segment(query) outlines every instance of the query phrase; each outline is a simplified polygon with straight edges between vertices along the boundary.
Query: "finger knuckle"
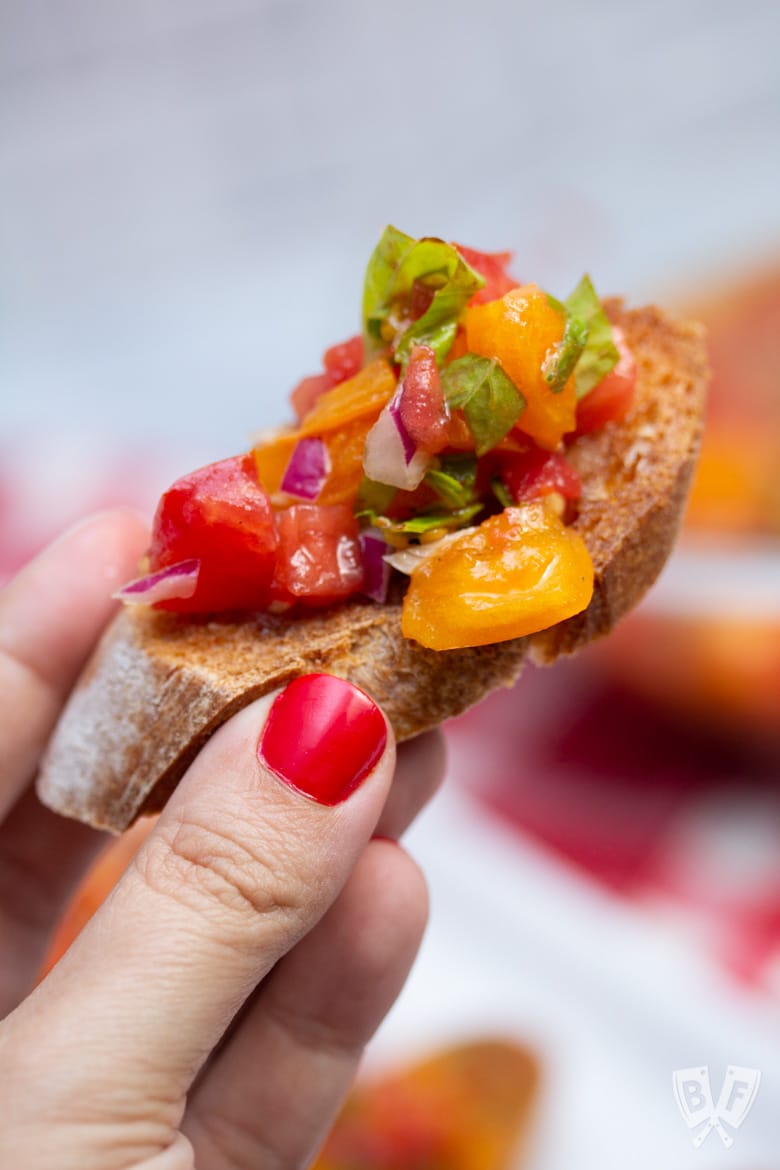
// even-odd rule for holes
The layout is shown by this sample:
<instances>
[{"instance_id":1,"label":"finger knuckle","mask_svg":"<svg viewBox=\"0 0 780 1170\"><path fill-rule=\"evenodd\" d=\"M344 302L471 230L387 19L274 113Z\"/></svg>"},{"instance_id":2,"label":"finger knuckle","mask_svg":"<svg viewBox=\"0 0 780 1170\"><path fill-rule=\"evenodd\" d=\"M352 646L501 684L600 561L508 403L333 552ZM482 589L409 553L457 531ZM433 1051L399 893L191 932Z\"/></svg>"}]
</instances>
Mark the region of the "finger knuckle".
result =
<instances>
[{"instance_id":1,"label":"finger knuckle","mask_svg":"<svg viewBox=\"0 0 780 1170\"><path fill-rule=\"evenodd\" d=\"M145 884L155 892L201 915L218 918L222 926L234 920L243 931L257 920L294 915L304 902L304 890L283 848L277 846L272 855L239 824L223 816L207 820L190 816L158 829L136 859L136 868Z\"/></svg>"}]
</instances>

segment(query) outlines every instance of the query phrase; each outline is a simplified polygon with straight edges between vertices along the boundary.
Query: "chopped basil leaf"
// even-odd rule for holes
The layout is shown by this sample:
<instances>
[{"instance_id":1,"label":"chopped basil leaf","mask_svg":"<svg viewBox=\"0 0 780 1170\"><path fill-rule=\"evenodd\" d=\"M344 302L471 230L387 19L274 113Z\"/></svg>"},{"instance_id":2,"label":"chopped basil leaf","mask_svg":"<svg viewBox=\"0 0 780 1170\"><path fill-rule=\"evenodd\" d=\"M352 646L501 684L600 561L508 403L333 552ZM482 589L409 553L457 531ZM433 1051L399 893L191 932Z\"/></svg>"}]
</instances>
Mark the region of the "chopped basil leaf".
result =
<instances>
[{"instance_id":1,"label":"chopped basil leaf","mask_svg":"<svg viewBox=\"0 0 780 1170\"><path fill-rule=\"evenodd\" d=\"M403 363L407 361L412 347L417 344L429 344L440 361L447 355L454 339L459 318L468 301L485 283L484 279L470 267L455 248L441 240L433 238L414 239L388 226L368 263L363 294L363 331L367 361L386 348L395 330L396 358ZM404 320L414 286L418 281L434 292L425 313L404 328Z\"/></svg>"},{"instance_id":2,"label":"chopped basil leaf","mask_svg":"<svg viewBox=\"0 0 780 1170\"><path fill-rule=\"evenodd\" d=\"M548 294L547 300L553 308L566 315L566 324L562 339L553 355L543 364L543 376L551 391L556 394L563 390L585 349L589 334L588 324L582 319L571 314L564 305L555 298Z\"/></svg>"},{"instance_id":3,"label":"chopped basil leaf","mask_svg":"<svg viewBox=\"0 0 780 1170\"><path fill-rule=\"evenodd\" d=\"M407 360L414 345L423 344L431 346L440 362L447 356L454 340L459 319L469 300L485 283L484 279L469 266L456 249L440 241L421 240L407 260L416 262L416 267L409 269L413 279L431 283L428 265L437 262L440 266L434 273L434 278L444 276L444 283L436 287L431 303L427 309L403 334L396 348L396 355L403 363Z\"/></svg>"},{"instance_id":4,"label":"chopped basil leaf","mask_svg":"<svg viewBox=\"0 0 780 1170\"><path fill-rule=\"evenodd\" d=\"M498 476L494 476L491 481L491 487L495 496L504 508L513 506L515 502L511 496L506 486Z\"/></svg>"},{"instance_id":5,"label":"chopped basil leaf","mask_svg":"<svg viewBox=\"0 0 780 1170\"><path fill-rule=\"evenodd\" d=\"M577 362L574 373L577 398L581 399L603 380L619 361L619 354L613 340L612 327L589 277L585 275L565 303L567 311L586 325L588 332L586 344Z\"/></svg>"},{"instance_id":6,"label":"chopped basil leaf","mask_svg":"<svg viewBox=\"0 0 780 1170\"><path fill-rule=\"evenodd\" d=\"M395 277L403 256L414 246L415 240L388 224L369 260L365 274L362 307L365 360L369 361L387 347L382 335L382 325L389 314Z\"/></svg>"},{"instance_id":7,"label":"chopped basil leaf","mask_svg":"<svg viewBox=\"0 0 780 1170\"><path fill-rule=\"evenodd\" d=\"M476 458L469 453L440 456L437 467L430 468L425 477L425 482L434 489L445 504L455 508L466 506L472 501L476 479Z\"/></svg>"},{"instance_id":8,"label":"chopped basil leaf","mask_svg":"<svg viewBox=\"0 0 780 1170\"><path fill-rule=\"evenodd\" d=\"M391 532L409 535L421 535L438 528L456 528L464 526L485 506L479 501L465 507L449 512L434 512L421 514L404 521L392 522L383 525L380 518L380 528L385 528Z\"/></svg>"},{"instance_id":9,"label":"chopped basil leaf","mask_svg":"<svg viewBox=\"0 0 780 1170\"><path fill-rule=\"evenodd\" d=\"M376 482L364 476L359 487L355 503L355 515L359 517L371 515L371 523L376 515L384 513L394 498L396 491L394 487Z\"/></svg>"},{"instance_id":10,"label":"chopped basil leaf","mask_svg":"<svg viewBox=\"0 0 780 1170\"><path fill-rule=\"evenodd\" d=\"M453 409L463 408L467 423L475 440L477 456L483 455L498 443L511 430L525 405L525 400L496 360L472 354L467 354L446 366L440 375L445 398Z\"/></svg>"}]
</instances>

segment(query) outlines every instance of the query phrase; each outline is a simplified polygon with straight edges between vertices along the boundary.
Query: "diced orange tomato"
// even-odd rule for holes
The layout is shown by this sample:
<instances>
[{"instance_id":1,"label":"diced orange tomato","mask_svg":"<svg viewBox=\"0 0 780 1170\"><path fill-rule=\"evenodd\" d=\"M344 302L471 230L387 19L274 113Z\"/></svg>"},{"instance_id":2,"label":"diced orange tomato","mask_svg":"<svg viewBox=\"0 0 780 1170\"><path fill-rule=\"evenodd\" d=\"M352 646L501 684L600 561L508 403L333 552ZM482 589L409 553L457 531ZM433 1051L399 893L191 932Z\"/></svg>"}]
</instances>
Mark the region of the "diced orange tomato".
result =
<instances>
[{"instance_id":1,"label":"diced orange tomato","mask_svg":"<svg viewBox=\"0 0 780 1170\"><path fill-rule=\"evenodd\" d=\"M363 476L363 453L367 434L374 422L373 416L355 419L338 430L328 431L322 436L327 448L331 467L331 471L317 499L318 503L330 505L351 501L355 496ZM282 480L297 442L304 436L299 430L282 433L254 449L253 454L259 480L269 495L280 493Z\"/></svg>"},{"instance_id":2,"label":"diced orange tomato","mask_svg":"<svg viewBox=\"0 0 780 1170\"><path fill-rule=\"evenodd\" d=\"M353 502L364 475L363 464L363 456L367 434L374 422L373 417L356 419L339 430L327 433L324 437L331 463L331 471L318 498L318 503L330 505Z\"/></svg>"},{"instance_id":3,"label":"diced orange tomato","mask_svg":"<svg viewBox=\"0 0 780 1170\"><path fill-rule=\"evenodd\" d=\"M395 375L386 361L378 359L361 370L355 376L323 393L298 429L281 433L269 441L254 448L253 452L259 480L270 494L277 493L296 442L301 438L313 435L322 436L328 447L333 471L323 490L321 502L338 503L348 497L347 484L359 484L361 476L356 475L358 463L362 468L362 450L357 460L358 436L365 436L381 410L391 398L396 388Z\"/></svg>"},{"instance_id":4,"label":"diced orange tomato","mask_svg":"<svg viewBox=\"0 0 780 1170\"><path fill-rule=\"evenodd\" d=\"M300 428L300 435L322 435L326 432L341 427L357 418L376 417L391 398L396 388L396 378L388 362L383 359L378 359L370 363L354 376L322 394L304 420Z\"/></svg>"},{"instance_id":5,"label":"diced orange tomato","mask_svg":"<svg viewBox=\"0 0 780 1170\"><path fill-rule=\"evenodd\" d=\"M565 316L551 305L546 294L533 284L510 290L501 299L468 308L466 316L467 343L469 351L497 360L526 399L526 406L516 424L519 429L532 436L539 445L549 450L555 450L564 435L575 428L577 399L573 377L559 393L553 393L544 378L543 365L555 352L562 339L565 327Z\"/></svg>"},{"instance_id":6,"label":"diced orange tomato","mask_svg":"<svg viewBox=\"0 0 780 1170\"><path fill-rule=\"evenodd\" d=\"M268 441L259 445L252 450L259 481L269 494L273 495L279 492L284 474L295 446L301 436L298 431L281 432Z\"/></svg>"},{"instance_id":7,"label":"diced orange tomato","mask_svg":"<svg viewBox=\"0 0 780 1170\"><path fill-rule=\"evenodd\" d=\"M488 644L535 633L586 609L593 592L593 565L583 539L540 504L508 508L447 544L413 571L403 604L401 627L404 635L433 650L445 650Z\"/></svg>"}]
</instances>

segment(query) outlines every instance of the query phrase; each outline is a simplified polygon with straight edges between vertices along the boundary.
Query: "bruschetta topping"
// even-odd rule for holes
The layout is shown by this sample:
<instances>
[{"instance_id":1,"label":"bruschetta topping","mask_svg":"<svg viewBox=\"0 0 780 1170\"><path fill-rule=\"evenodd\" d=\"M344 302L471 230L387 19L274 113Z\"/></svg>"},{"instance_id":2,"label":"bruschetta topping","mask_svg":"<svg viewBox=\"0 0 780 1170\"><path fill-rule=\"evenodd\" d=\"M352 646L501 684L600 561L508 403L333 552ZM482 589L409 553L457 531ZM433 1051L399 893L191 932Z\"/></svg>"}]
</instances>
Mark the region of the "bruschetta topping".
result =
<instances>
[{"instance_id":1,"label":"bruschetta topping","mask_svg":"<svg viewBox=\"0 0 780 1170\"><path fill-rule=\"evenodd\" d=\"M594 577L586 546L571 526L583 488L566 449L579 436L625 417L633 398L637 366L620 330L612 326L588 276L563 303L532 284L519 284L507 271L510 253L484 253L432 238L414 239L389 226L369 261L364 285L362 333L326 350L321 373L302 379L291 395L298 424L259 443L251 453L200 470L174 484L158 505L146 575L120 592L122 598L188 614L251 612L331 605L359 593L384 602L391 569L410 575L401 618L403 633L430 648L447 649L495 642L543 629L587 607Z\"/></svg>"}]
</instances>

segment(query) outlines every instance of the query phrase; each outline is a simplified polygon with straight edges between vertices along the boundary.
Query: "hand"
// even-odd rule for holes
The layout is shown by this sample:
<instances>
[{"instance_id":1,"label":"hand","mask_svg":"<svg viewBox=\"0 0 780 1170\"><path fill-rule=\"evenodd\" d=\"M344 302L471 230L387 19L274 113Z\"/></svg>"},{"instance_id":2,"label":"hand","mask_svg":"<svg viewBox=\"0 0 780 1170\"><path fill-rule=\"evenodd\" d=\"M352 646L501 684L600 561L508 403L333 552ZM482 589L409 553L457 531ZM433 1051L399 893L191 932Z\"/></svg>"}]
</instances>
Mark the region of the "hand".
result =
<instances>
[{"instance_id":1,"label":"hand","mask_svg":"<svg viewBox=\"0 0 780 1170\"><path fill-rule=\"evenodd\" d=\"M148 535L132 513L103 513L62 537L0 593L0 1017L11 1012L0 1026L0 1170L222 1170L298 1166L314 1155L352 1079L363 1047L396 997L417 951L427 912L425 885L417 868L395 841L435 789L443 771L443 749L438 734L418 737L395 752L392 735L379 709L352 686L325 676L291 684L272 712L273 694L250 705L220 729L191 766L127 873L57 966L30 994L51 930L76 883L104 838L80 824L56 816L38 804L31 786L41 752L83 662L111 612L110 593L132 574ZM304 739L311 755L302 763L300 749ZM305 690L306 719L296 704Z\"/></svg>"}]
</instances>

